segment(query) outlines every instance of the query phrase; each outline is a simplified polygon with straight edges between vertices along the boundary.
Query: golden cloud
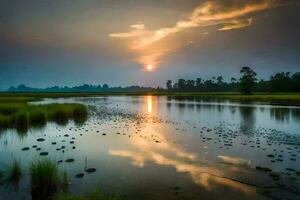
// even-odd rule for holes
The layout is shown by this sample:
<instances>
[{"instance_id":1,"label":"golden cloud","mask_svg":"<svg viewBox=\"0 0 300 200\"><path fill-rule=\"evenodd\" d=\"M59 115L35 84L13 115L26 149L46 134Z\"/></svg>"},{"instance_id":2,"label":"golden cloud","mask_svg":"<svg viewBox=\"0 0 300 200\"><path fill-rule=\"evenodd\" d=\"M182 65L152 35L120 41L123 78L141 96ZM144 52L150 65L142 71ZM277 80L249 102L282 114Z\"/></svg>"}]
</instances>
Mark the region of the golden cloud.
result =
<instances>
[{"instance_id":1,"label":"golden cloud","mask_svg":"<svg viewBox=\"0 0 300 200\"><path fill-rule=\"evenodd\" d=\"M252 24L252 18L247 18L249 19L234 20L230 22L228 22L221 28L217 30L221 31L225 31L235 29L237 29L249 26Z\"/></svg>"},{"instance_id":2,"label":"golden cloud","mask_svg":"<svg viewBox=\"0 0 300 200\"><path fill-rule=\"evenodd\" d=\"M168 38L172 35L184 32L189 29L200 27L207 27L211 26L222 25L222 28L216 29L220 31L227 31L247 27L251 25L253 20L249 15L259 11L264 10L281 5L275 0L263 0L259 1L246 1L237 5L233 2L231 6L225 6L219 2L213 1L209 1L194 9L193 11L186 20L180 20L176 22L174 26L168 27L163 27L156 30L148 30L144 24L139 24L131 25L131 30L128 32L112 33L108 36L115 38L126 39L130 41L130 50L136 53L138 58L134 60L143 65L156 65L160 63L162 57L168 53L173 51L185 45L188 42L174 42L178 45L168 44L160 45L161 41ZM243 18L248 15L250 17Z\"/></svg>"}]
</instances>

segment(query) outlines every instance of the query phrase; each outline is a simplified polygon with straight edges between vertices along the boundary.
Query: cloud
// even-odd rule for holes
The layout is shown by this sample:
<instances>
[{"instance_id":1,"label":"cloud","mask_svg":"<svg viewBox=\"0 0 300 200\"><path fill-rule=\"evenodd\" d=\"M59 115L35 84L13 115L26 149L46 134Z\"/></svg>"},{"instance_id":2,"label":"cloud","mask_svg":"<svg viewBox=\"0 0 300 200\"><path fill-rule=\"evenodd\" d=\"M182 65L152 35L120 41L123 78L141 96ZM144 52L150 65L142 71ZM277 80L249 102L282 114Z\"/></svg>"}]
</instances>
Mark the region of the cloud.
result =
<instances>
[{"instance_id":1,"label":"cloud","mask_svg":"<svg viewBox=\"0 0 300 200\"><path fill-rule=\"evenodd\" d=\"M109 35L109 37L130 40L130 49L138 55L136 61L143 65L152 64L159 64L163 56L185 45L187 42L174 42L178 45L171 44L159 45L162 41L167 39L176 34L183 33L194 28L200 27L204 28L214 26L221 26L223 27L215 30L226 31L248 27L252 24L253 19L250 15L267 9L282 5L282 1L274 0L244 1L237 1L231 0L222 2L218 1L208 1L197 7L190 13L188 19L177 21L174 26L164 27L154 30L148 30L144 24L139 24L131 25L131 30L127 32L113 33ZM227 2L227 4L223 3Z\"/></svg>"},{"instance_id":2,"label":"cloud","mask_svg":"<svg viewBox=\"0 0 300 200\"><path fill-rule=\"evenodd\" d=\"M244 166L248 166L252 163L251 162L250 160L246 160L238 157L227 156L223 155L219 155L218 157L221 161L222 159L222 162L229 164Z\"/></svg>"},{"instance_id":3,"label":"cloud","mask_svg":"<svg viewBox=\"0 0 300 200\"><path fill-rule=\"evenodd\" d=\"M129 32L121 33L113 33L108 36L112 37L121 38L125 38L138 37L147 33L147 31L145 31L145 27L144 24L135 24L130 26L133 30Z\"/></svg>"},{"instance_id":4,"label":"cloud","mask_svg":"<svg viewBox=\"0 0 300 200\"><path fill-rule=\"evenodd\" d=\"M249 19L234 20L230 22L228 22L221 28L217 30L221 31L225 31L235 29L237 29L249 26L252 24L252 18L247 18Z\"/></svg>"}]
</instances>

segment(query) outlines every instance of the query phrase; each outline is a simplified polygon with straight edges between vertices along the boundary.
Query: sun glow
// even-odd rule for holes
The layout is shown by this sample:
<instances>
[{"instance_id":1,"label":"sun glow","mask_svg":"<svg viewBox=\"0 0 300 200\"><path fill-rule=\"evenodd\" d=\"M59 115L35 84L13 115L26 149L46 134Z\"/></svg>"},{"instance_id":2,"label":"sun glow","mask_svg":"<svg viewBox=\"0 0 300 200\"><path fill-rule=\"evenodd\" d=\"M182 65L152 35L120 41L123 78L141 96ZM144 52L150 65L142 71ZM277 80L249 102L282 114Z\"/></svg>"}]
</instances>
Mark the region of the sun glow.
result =
<instances>
[{"instance_id":1,"label":"sun glow","mask_svg":"<svg viewBox=\"0 0 300 200\"><path fill-rule=\"evenodd\" d=\"M150 64L149 63L146 67L147 71L152 71L153 70L153 66Z\"/></svg>"}]
</instances>

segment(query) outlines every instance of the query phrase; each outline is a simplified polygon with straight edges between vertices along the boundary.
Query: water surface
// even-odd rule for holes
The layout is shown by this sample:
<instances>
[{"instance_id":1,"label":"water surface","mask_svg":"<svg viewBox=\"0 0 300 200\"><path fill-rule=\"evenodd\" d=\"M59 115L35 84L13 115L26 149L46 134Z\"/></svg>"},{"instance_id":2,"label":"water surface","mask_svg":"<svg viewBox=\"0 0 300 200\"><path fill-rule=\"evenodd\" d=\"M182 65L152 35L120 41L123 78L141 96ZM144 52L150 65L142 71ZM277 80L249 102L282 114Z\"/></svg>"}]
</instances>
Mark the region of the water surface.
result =
<instances>
[{"instance_id":1,"label":"water surface","mask_svg":"<svg viewBox=\"0 0 300 200\"><path fill-rule=\"evenodd\" d=\"M37 103L70 102L83 103L89 107L89 119L83 126L78 126L71 121L65 126L49 123L45 127L38 129L31 129L25 134L20 134L13 130L2 130L0 134L0 169L5 170L10 164L13 159L20 161L24 170L25 175L17 187L5 183L0 186L0 199L31 199L30 192L30 180L28 174L28 165L33 161L47 157L57 162L61 172L68 171L70 181L69 192L77 194L89 191L98 186L104 193L120 193L123 199L137 200L144 199L268 199L272 197L279 199L299 199L300 169L299 155L300 151L300 107L271 105L252 102L235 102L205 99L146 96L131 97L127 96L113 97L97 97L75 98L47 99ZM268 167L281 176L278 180L271 176L269 172L264 172L255 168L259 167ZM83 171L89 167L96 168L97 172L89 174ZM74 176L79 173L84 173L84 177L79 179ZM63 162L69 158L75 159L72 163ZM40 156L40 152L49 152L48 156ZM30 147L30 151L22 151L22 147ZM37 138L44 138L45 142L38 142ZM38 151L32 145L42 149Z\"/></svg>"}]
</instances>

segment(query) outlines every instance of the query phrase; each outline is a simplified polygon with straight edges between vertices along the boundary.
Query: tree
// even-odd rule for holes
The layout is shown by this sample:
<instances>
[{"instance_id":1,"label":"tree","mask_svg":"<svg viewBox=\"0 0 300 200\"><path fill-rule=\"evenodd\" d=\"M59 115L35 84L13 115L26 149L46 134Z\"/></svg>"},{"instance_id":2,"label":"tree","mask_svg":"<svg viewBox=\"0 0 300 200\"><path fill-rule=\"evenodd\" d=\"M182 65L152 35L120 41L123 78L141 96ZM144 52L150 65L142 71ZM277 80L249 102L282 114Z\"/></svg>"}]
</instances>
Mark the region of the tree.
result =
<instances>
[{"instance_id":1,"label":"tree","mask_svg":"<svg viewBox=\"0 0 300 200\"><path fill-rule=\"evenodd\" d=\"M180 90L184 90L186 86L186 81L183 79L179 79L178 82L178 89Z\"/></svg>"},{"instance_id":2,"label":"tree","mask_svg":"<svg viewBox=\"0 0 300 200\"><path fill-rule=\"evenodd\" d=\"M291 80L290 73L288 72L280 72L282 73L277 73L273 76L271 76L270 81L271 87L271 91L274 92L285 92L292 91L293 89L292 78Z\"/></svg>"},{"instance_id":3,"label":"tree","mask_svg":"<svg viewBox=\"0 0 300 200\"><path fill-rule=\"evenodd\" d=\"M218 76L217 78L217 82L220 86L222 84L224 79L223 78L222 76Z\"/></svg>"},{"instance_id":4,"label":"tree","mask_svg":"<svg viewBox=\"0 0 300 200\"><path fill-rule=\"evenodd\" d=\"M201 78L197 78L196 81L196 87L199 89L200 88L202 83L202 79Z\"/></svg>"},{"instance_id":5,"label":"tree","mask_svg":"<svg viewBox=\"0 0 300 200\"><path fill-rule=\"evenodd\" d=\"M246 66L241 68L240 72L242 75L241 79L240 77L240 82L241 92L247 94L252 94L253 89L255 85L256 79L257 74L249 67Z\"/></svg>"},{"instance_id":6,"label":"tree","mask_svg":"<svg viewBox=\"0 0 300 200\"><path fill-rule=\"evenodd\" d=\"M107 84L103 84L102 88L105 90L109 89L109 86Z\"/></svg>"},{"instance_id":7,"label":"tree","mask_svg":"<svg viewBox=\"0 0 300 200\"><path fill-rule=\"evenodd\" d=\"M294 74L293 73L292 78L293 84L295 88L296 91L300 91L300 72L298 72Z\"/></svg>"},{"instance_id":8,"label":"tree","mask_svg":"<svg viewBox=\"0 0 300 200\"><path fill-rule=\"evenodd\" d=\"M176 83L173 85L173 89L176 90L178 89L178 83Z\"/></svg>"},{"instance_id":9,"label":"tree","mask_svg":"<svg viewBox=\"0 0 300 200\"><path fill-rule=\"evenodd\" d=\"M186 83L186 88L191 91L192 90L194 89L195 85L195 81L193 80L187 80Z\"/></svg>"},{"instance_id":10,"label":"tree","mask_svg":"<svg viewBox=\"0 0 300 200\"><path fill-rule=\"evenodd\" d=\"M166 83L167 89L170 90L172 89L172 81L170 80L169 79Z\"/></svg>"},{"instance_id":11,"label":"tree","mask_svg":"<svg viewBox=\"0 0 300 200\"><path fill-rule=\"evenodd\" d=\"M232 84L236 83L237 79L236 81L236 78L232 77L231 79L231 83L234 83Z\"/></svg>"},{"instance_id":12,"label":"tree","mask_svg":"<svg viewBox=\"0 0 300 200\"><path fill-rule=\"evenodd\" d=\"M215 83L216 77L214 75L212 78L212 83Z\"/></svg>"}]
</instances>

